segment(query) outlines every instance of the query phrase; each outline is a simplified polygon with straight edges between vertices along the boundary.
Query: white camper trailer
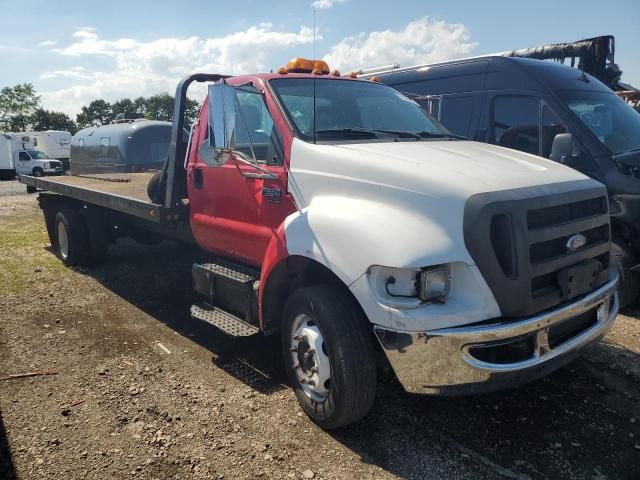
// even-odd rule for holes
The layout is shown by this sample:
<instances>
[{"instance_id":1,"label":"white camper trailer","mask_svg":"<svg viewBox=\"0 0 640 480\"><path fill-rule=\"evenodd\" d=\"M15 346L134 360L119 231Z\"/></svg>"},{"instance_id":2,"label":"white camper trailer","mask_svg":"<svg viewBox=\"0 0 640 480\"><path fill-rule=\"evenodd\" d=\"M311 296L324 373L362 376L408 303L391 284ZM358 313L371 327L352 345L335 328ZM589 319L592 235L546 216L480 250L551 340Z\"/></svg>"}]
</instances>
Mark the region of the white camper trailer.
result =
<instances>
[{"instance_id":1,"label":"white camper trailer","mask_svg":"<svg viewBox=\"0 0 640 480\"><path fill-rule=\"evenodd\" d=\"M14 155L13 140L11 136L6 134L0 134L0 180L13 179L16 173L14 166Z\"/></svg>"}]
</instances>

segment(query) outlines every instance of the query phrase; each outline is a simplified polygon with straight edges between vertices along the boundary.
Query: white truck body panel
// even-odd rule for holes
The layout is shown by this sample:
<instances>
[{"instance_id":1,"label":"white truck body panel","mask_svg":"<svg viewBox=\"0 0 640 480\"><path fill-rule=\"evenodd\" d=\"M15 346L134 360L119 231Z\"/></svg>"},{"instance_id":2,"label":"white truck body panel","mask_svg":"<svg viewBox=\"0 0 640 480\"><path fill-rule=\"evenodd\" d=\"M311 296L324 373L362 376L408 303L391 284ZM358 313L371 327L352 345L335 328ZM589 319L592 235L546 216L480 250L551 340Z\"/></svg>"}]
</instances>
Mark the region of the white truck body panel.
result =
<instances>
[{"instance_id":1,"label":"white truck body panel","mask_svg":"<svg viewBox=\"0 0 640 480\"><path fill-rule=\"evenodd\" d=\"M0 171L2 174L2 176L10 176L14 170L13 141L11 136L4 134L0 134Z\"/></svg>"},{"instance_id":2,"label":"white truck body panel","mask_svg":"<svg viewBox=\"0 0 640 480\"><path fill-rule=\"evenodd\" d=\"M464 243L463 223L465 203L474 194L587 179L583 174L549 160L496 146L467 141L375 142L364 143L313 144L295 139L292 146L288 189L292 194L299 209L284 223L288 253L313 258L333 271L352 291L373 323L400 330L420 330L462 325L500 316L500 310L491 291L476 266ZM421 306L417 308L393 308L379 302L365 275L370 267L377 265L396 268L419 268L455 262L454 287L450 298L443 304Z\"/></svg>"},{"instance_id":3,"label":"white truck body panel","mask_svg":"<svg viewBox=\"0 0 640 480\"><path fill-rule=\"evenodd\" d=\"M65 131L61 131L47 130L49 131L35 132L28 132L20 133L20 135L29 137L31 140L31 145L33 148L43 152L51 159L68 159L70 156L70 149L72 136L70 132Z\"/></svg>"}]
</instances>

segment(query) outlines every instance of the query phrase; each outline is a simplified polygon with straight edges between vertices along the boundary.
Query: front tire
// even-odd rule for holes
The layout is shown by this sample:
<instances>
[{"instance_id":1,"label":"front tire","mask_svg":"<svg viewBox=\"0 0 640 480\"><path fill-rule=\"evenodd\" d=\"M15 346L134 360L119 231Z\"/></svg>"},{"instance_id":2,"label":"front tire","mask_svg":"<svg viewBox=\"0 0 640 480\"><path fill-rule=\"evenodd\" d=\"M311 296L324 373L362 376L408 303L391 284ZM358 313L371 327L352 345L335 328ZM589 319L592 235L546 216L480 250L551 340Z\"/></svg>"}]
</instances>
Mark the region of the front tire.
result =
<instances>
[{"instance_id":1,"label":"front tire","mask_svg":"<svg viewBox=\"0 0 640 480\"><path fill-rule=\"evenodd\" d=\"M43 177L44 175L44 171L43 169L39 167L35 167L32 172L33 176L36 177Z\"/></svg>"},{"instance_id":2,"label":"front tire","mask_svg":"<svg viewBox=\"0 0 640 480\"><path fill-rule=\"evenodd\" d=\"M311 420L324 429L333 429L358 421L368 413L373 405L377 382L375 360L371 337L366 328L367 322L352 298L339 288L323 285L300 288L290 296L285 307L282 335L283 355L288 377L301 407Z\"/></svg>"},{"instance_id":3,"label":"front tire","mask_svg":"<svg viewBox=\"0 0 640 480\"><path fill-rule=\"evenodd\" d=\"M64 209L57 213L55 219L56 248L58 256L66 266L78 266L85 265L88 261L90 257L90 250L89 237L86 224L81 214L75 210L69 209Z\"/></svg>"},{"instance_id":4,"label":"front tire","mask_svg":"<svg viewBox=\"0 0 640 480\"><path fill-rule=\"evenodd\" d=\"M612 243L611 257L614 265L619 274L618 292L620 308L628 307L637 298L640 285L639 274L629 269L637 264L634 254L628 249L623 248L620 243Z\"/></svg>"}]
</instances>

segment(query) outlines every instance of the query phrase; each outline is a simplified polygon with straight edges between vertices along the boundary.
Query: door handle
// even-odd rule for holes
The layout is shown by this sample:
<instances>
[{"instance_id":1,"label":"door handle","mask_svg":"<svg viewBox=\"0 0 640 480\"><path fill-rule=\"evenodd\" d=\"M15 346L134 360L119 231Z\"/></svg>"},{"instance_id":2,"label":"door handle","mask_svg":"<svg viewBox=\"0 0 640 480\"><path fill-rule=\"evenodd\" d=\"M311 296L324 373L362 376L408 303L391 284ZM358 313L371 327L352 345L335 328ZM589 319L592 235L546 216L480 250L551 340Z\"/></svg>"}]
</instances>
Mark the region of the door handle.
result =
<instances>
[{"instance_id":1,"label":"door handle","mask_svg":"<svg viewBox=\"0 0 640 480\"><path fill-rule=\"evenodd\" d=\"M204 174L202 167L195 167L194 170L194 187L198 189L202 189L203 185L203 172Z\"/></svg>"}]
</instances>

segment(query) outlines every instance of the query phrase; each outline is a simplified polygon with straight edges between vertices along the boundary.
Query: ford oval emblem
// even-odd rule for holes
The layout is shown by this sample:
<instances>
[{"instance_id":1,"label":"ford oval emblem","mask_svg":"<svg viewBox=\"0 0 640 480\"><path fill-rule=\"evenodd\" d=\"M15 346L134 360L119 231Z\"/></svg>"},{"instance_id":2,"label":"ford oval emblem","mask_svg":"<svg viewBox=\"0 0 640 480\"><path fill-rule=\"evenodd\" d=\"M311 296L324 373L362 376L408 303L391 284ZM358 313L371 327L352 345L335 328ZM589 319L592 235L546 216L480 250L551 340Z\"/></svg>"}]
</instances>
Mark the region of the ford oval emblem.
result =
<instances>
[{"instance_id":1,"label":"ford oval emblem","mask_svg":"<svg viewBox=\"0 0 640 480\"><path fill-rule=\"evenodd\" d=\"M586 245L586 237L579 233L572 236L567 240L566 245L567 250L573 252Z\"/></svg>"}]
</instances>

